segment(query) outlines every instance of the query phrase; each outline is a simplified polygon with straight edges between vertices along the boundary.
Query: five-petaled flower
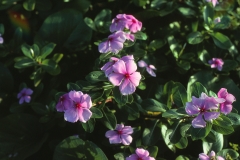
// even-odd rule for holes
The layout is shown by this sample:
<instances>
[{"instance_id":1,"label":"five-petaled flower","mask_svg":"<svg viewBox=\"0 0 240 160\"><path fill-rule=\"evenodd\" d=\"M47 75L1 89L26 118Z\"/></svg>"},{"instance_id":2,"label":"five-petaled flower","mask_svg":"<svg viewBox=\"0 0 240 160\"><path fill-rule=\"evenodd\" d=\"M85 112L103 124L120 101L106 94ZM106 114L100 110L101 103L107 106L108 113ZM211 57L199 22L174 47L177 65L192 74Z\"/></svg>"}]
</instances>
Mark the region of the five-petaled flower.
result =
<instances>
[{"instance_id":1,"label":"five-petaled flower","mask_svg":"<svg viewBox=\"0 0 240 160\"><path fill-rule=\"evenodd\" d=\"M24 88L18 93L17 98L19 98L19 104L21 104L25 101L27 103L29 103L31 99L31 98L30 94L31 96L33 92L34 91L29 88Z\"/></svg>"},{"instance_id":2,"label":"five-petaled flower","mask_svg":"<svg viewBox=\"0 0 240 160\"><path fill-rule=\"evenodd\" d=\"M56 110L59 112L63 112L67 110L67 109L73 105L73 100L69 98L69 94L67 93L63 94L65 95L60 96L59 100L56 106Z\"/></svg>"},{"instance_id":3,"label":"five-petaled flower","mask_svg":"<svg viewBox=\"0 0 240 160\"><path fill-rule=\"evenodd\" d=\"M119 144L121 143L125 145L129 145L132 141L132 139L131 135L133 132L133 130L131 126L125 126L122 124L117 124L115 130L110 130L105 133L105 136L110 139L109 140L110 144Z\"/></svg>"},{"instance_id":4,"label":"five-petaled flower","mask_svg":"<svg viewBox=\"0 0 240 160\"><path fill-rule=\"evenodd\" d=\"M102 53L106 53L111 52L116 54L123 48L123 44L126 40L126 35L125 33L121 31L117 31L110 35L106 41L100 43L98 47L99 52Z\"/></svg>"},{"instance_id":5,"label":"five-petaled flower","mask_svg":"<svg viewBox=\"0 0 240 160\"><path fill-rule=\"evenodd\" d=\"M186 112L190 115L197 115L197 117L193 119L192 124L193 127L196 128L204 128L206 125L205 119L207 121L211 121L212 119L216 119L219 115L220 113L217 111L219 107L218 108L219 103L221 103L225 102L225 99L221 98L208 97L205 93L201 93L201 97L197 98L193 96L191 102L187 102L186 105L186 109L185 107Z\"/></svg>"},{"instance_id":6,"label":"five-petaled flower","mask_svg":"<svg viewBox=\"0 0 240 160\"><path fill-rule=\"evenodd\" d=\"M218 5L218 0L206 0L207 2L211 2L214 7L216 6L217 3Z\"/></svg>"},{"instance_id":7,"label":"five-petaled flower","mask_svg":"<svg viewBox=\"0 0 240 160\"><path fill-rule=\"evenodd\" d=\"M204 153L200 153L199 156L199 160L224 160L224 158L220 156L216 156L215 152L213 151L212 151L207 155Z\"/></svg>"},{"instance_id":8,"label":"five-petaled flower","mask_svg":"<svg viewBox=\"0 0 240 160\"><path fill-rule=\"evenodd\" d=\"M224 63L222 59L220 58L211 58L213 59L208 61L208 62L211 66L211 68L216 68L220 71L221 71Z\"/></svg>"},{"instance_id":9,"label":"five-petaled flower","mask_svg":"<svg viewBox=\"0 0 240 160\"><path fill-rule=\"evenodd\" d=\"M136 154L133 154L126 158L126 160L155 160L155 158L149 156L149 152L146 150L141 148L137 148L135 151Z\"/></svg>"},{"instance_id":10,"label":"five-petaled flower","mask_svg":"<svg viewBox=\"0 0 240 160\"><path fill-rule=\"evenodd\" d=\"M131 94L135 92L136 88L139 84L141 78L141 74L138 72L136 72L137 68L137 67L136 63L132 60L122 61L124 60L119 60L112 66L113 72L114 73L109 74L108 77L109 81L115 86L119 86L120 91L123 95L127 95Z\"/></svg>"},{"instance_id":11,"label":"five-petaled flower","mask_svg":"<svg viewBox=\"0 0 240 160\"><path fill-rule=\"evenodd\" d=\"M221 103L220 106L220 111L225 114L225 115L230 113L232 109L233 106L232 105L233 102L236 101L235 97L231 94L227 92L227 89L225 88L221 88L218 93L218 97L221 98L225 99L225 102Z\"/></svg>"},{"instance_id":12,"label":"five-petaled flower","mask_svg":"<svg viewBox=\"0 0 240 160\"><path fill-rule=\"evenodd\" d=\"M92 105L91 97L87 94L84 94L80 91L75 91L73 90L68 93L70 99L73 101L71 106L68 107L64 114L64 119L69 122L77 122L78 120L84 123L85 123L91 118L92 114L92 113L90 110L90 109Z\"/></svg>"},{"instance_id":13,"label":"five-petaled flower","mask_svg":"<svg viewBox=\"0 0 240 160\"><path fill-rule=\"evenodd\" d=\"M148 65L145 61L141 60L138 62L138 66L144 68L146 68L146 70L151 76L156 77L156 75L154 71L152 70L156 70L155 66L151 65Z\"/></svg>"}]
</instances>

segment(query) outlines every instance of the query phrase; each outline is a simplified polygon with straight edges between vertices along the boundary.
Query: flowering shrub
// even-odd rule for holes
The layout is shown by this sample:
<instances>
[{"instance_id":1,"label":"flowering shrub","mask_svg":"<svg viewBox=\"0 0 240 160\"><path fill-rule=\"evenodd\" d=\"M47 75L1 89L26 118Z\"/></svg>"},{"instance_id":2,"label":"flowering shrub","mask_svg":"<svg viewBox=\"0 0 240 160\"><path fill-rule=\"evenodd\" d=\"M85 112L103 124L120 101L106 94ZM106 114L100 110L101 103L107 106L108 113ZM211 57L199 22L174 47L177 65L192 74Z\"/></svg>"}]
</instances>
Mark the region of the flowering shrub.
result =
<instances>
[{"instance_id":1,"label":"flowering shrub","mask_svg":"<svg viewBox=\"0 0 240 160\"><path fill-rule=\"evenodd\" d=\"M92 160L153 160L157 159L174 160L181 160L198 159L202 160L221 159L239 159L239 148L240 102L239 41L239 9L240 1L226 0L128 0L103 0L99 1L81 0L18 0L0 1L1 20L0 25L0 56L2 60L0 64L0 105L1 109L0 126L0 159L30 160L34 159L73 160L83 159Z\"/></svg>"}]
</instances>

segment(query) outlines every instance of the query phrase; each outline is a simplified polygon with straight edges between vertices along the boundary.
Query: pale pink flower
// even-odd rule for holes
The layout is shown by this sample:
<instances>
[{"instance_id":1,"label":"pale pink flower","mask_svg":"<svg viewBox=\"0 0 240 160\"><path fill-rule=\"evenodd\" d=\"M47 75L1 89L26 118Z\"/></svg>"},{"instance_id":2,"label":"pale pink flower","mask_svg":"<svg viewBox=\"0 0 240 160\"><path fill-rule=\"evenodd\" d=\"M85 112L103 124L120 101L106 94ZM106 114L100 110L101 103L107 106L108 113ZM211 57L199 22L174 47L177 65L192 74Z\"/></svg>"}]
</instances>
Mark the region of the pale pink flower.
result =
<instances>
[{"instance_id":1,"label":"pale pink flower","mask_svg":"<svg viewBox=\"0 0 240 160\"><path fill-rule=\"evenodd\" d=\"M58 102L56 106L56 110L59 112L63 112L67 110L68 108L73 106L73 100L69 98L69 94L67 93L61 96L60 97Z\"/></svg>"},{"instance_id":2,"label":"pale pink flower","mask_svg":"<svg viewBox=\"0 0 240 160\"><path fill-rule=\"evenodd\" d=\"M142 23L135 18L134 16L130 15L126 15L127 20L128 19L126 27L128 29L133 33L137 33L136 32L141 30L142 26Z\"/></svg>"},{"instance_id":3,"label":"pale pink flower","mask_svg":"<svg viewBox=\"0 0 240 160\"><path fill-rule=\"evenodd\" d=\"M133 93L134 91L135 93L136 88L139 84L141 78L141 74L138 72L136 72L137 68L137 67L136 63L132 60L127 60L125 63L123 60L119 60L113 66L112 65L113 73L109 74L108 78L111 83L115 86L119 86L120 92L124 95L128 95Z\"/></svg>"},{"instance_id":4,"label":"pale pink flower","mask_svg":"<svg viewBox=\"0 0 240 160\"><path fill-rule=\"evenodd\" d=\"M141 148L137 148L135 151L136 154L133 154L126 158L126 160L155 160L155 158L149 156L149 152L146 150Z\"/></svg>"},{"instance_id":5,"label":"pale pink flower","mask_svg":"<svg viewBox=\"0 0 240 160\"><path fill-rule=\"evenodd\" d=\"M2 37L1 33L0 35L0 44L3 44L4 40Z\"/></svg>"},{"instance_id":6,"label":"pale pink flower","mask_svg":"<svg viewBox=\"0 0 240 160\"><path fill-rule=\"evenodd\" d=\"M112 67L120 58L112 57L111 57L109 62L106 63L101 69L101 70L105 72L106 77L108 77L109 74L113 72L113 68ZM124 56L121 58L120 59L120 60L123 60L124 62L128 60L134 60L133 55L126 55L128 56Z\"/></svg>"},{"instance_id":7,"label":"pale pink flower","mask_svg":"<svg viewBox=\"0 0 240 160\"><path fill-rule=\"evenodd\" d=\"M25 101L27 103L29 103L31 99L31 98L30 94L31 96L33 92L34 91L29 88L24 88L18 93L17 98L19 98L19 104L21 104Z\"/></svg>"},{"instance_id":8,"label":"pale pink flower","mask_svg":"<svg viewBox=\"0 0 240 160\"><path fill-rule=\"evenodd\" d=\"M225 102L221 103L220 106L220 111L225 114L225 115L230 113L232 109L233 106L232 105L233 102L236 101L235 97L231 94L227 92L227 89L225 88L221 88L218 93L218 97L221 98L225 99Z\"/></svg>"},{"instance_id":9,"label":"pale pink flower","mask_svg":"<svg viewBox=\"0 0 240 160\"><path fill-rule=\"evenodd\" d=\"M105 42L101 42L98 47L99 52L102 53L106 53L111 52L117 54L123 47L123 43L125 42L126 38L126 36L124 32L120 31L119 31L117 32L116 32L110 35L108 38Z\"/></svg>"},{"instance_id":10,"label":"pale pink flower","mask_svg":"<svg viewBox=\"0 0 240 160\"><path fill-rule=\"evenodd\" d=\"M224 158L220 156L216 156L215 152L213 151L212 151L208 154L210 155L206 155L205 153L200 153L199 156L199 160L224 160Z\"/></svg>"},{"instance_id":11,"label":"pale pink flower","mask_svg":"<svg viewBox=\"0 0 240 160\"><path fill-rule=\"evenodd\" d=\"M122 124L117 124L115 130L110 130L105 133L105 136L110 139L109 140L110 144L117 144L121 143L125 145L129 145L132 141L132 139L131 135L133 132L133 130L131 126L125 126Z\"/></svg>"},{"instance_id":12,"label":"pale pink flower","mask_svg":"<svg viewBox=\"0 0 240 160\"><path fill-rule=\"evenodd\" d=\"M69 122L77 122L78 120L84 123L86 123L90 118L92 115L92 111L91 113L90 109L92 105L91 97L87 94L84 94L80 91L74 91L74 90L69 92L69 98L73 101L73 105L68 108L65 111L64 115L64 119Z\"/></svg>"},{"instance_id":13,"label":"pale pink flower","mask_svg":"<svg viewBox=\"0 0 240 160\"><path fill-rule=\"evenodd\" d=\"M208 61L208 62L211 66L211 68L216 68L220 71L221 71L224 63L222 59L220 58L211 58L213 59Z\"/></svg>"},{"instance_id":14,"label":"pale pink flower","mask_svg":"<svg viewBox=\"0 0 240 160\"><path fill-rule=\"evenodd\" d=\"M218 112L214 110L218 110L218 105L221 103L225 102L225 99L221 98L208 97L205 93L201 93L201 97L197 98L193 96L191 102L188 102L187 101L185 111L186 109L187 114L192 115L196 115L198 116L194 118L192 122L192 126L195 128L202 128L206 127L206 121L212 121L210 120L215 119L221 114Z\"/></svg>"},{"instance_id":15,"label":"pale pink flower","mask_svg":"<svg viewBox=\"0 0 240 160\"><path fill-rule=\"evenodd\" d=\"M221 19L222 18L218 17L214 19L214 23L216 24L221 22Z\"/></svg>"},{"instance_id":16,"label":"pale pink flower","mask_svg":"<svg viewBox=\"0 0 240 160\"><path fill-rule=\"evenodd\" d=\"M211 2L215 8L216 4L218 4L218 0L206 0L207 2Z\"/></svg>"},{"instance_id":17,"label":"pale pink flower","mask_svg":"<svg viewBox=\"0 0 240 160\"><path fill-rule=\"evenodd\" d=\"M138 66L144 68L146 68L146 70L151 76L156 77L156 75L154 71L152 70L156 70L155 66L151 65L148 65L145 61L141 60L138 62Z\"/></svg>"}]
</instances>

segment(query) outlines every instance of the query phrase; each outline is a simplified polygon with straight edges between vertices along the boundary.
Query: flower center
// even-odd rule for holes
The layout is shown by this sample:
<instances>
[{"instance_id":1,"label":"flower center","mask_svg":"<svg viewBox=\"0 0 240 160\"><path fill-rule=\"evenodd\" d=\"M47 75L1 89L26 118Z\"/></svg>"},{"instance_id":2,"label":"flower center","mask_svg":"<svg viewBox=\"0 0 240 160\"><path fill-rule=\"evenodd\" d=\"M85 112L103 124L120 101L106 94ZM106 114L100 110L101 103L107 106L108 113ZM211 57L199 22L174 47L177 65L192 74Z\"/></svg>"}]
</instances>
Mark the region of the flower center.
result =
<instances>
[{"instance_id":1,"label":"flower center","mask_svg":"<svg viewBox=\"0 0 240 160\"><path fill-rule=\"evenodd\" d=\"M81 109L81 104L80 103L76 103L75 106L75 107L79 109L80 107Z\"/></svg>"},{"instance_id":2,"label":"flower center","mask_svg":"<svg viewBox=\"0 0 240 160\"><path fill-rule=\"evenodd\" d=\"M60 100L61 102L65 100L65 98L64 97L60 97Z\"/></svg>"},{"instance_id":3,"label":"flower center","mask_svg":"<svg viewBox=\"0 0 240 160\"><path fill-rule=\"evenodd\" d=\"M200 108L199 112L202 113L206 112L206 111L205 107L201 107L203 108Z\"/></svg>"},{"instance_id":4,"label":"flower center","mask_svg":"<svg viewBox=\"0 0 240 160\"><path fill-rule=\"evenodd\" d=\"M134 19L132 19L132 23L136 23L137 21Z\"/></svg>"},{"instance_id":5,"label":"flower center","mask_svg":"<svg viewBox=\"0 0 240 160\"><path fill-rule=\"evenodd\" d=\"M120 136L122 134L122 130L118 130L117 132Z\"/></svg>"},{"instance_id":6,"label":"flower center","mask_svg":"<svg viewBox=\"0 0 240 160\"><path fill-rule=\"evenodd\" d=\"M142 158L138 158L138 160L144 160Z\"/></svg>"},{"instance_id":7,"label":"flower center","mask_svg":"<svg viewBox=\"0 0 240 160\"><path fill-rule=\"evenodd\" d=\"M130 74L126 73L125 76L125 78L129 79L130 78Z\"/></svg>"}]
</instances>

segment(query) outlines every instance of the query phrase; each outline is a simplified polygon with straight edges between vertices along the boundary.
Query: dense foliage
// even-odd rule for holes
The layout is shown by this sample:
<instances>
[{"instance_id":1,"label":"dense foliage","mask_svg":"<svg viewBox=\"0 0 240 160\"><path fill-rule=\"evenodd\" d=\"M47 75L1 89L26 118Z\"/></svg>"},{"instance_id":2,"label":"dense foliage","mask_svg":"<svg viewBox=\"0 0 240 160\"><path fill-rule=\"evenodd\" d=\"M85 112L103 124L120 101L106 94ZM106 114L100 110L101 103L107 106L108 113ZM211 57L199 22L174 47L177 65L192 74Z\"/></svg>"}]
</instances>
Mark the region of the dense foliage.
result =
<instances>
[{"instance_id":1,"label":"dense foliage","mask_svg":"<svg viewBox=\"0 0 240 160\"><path fill-rule=\"evenodd\" d=\"M75 160L79 159L96 160L137 160L141 159L178 160L198 159L202 160L213 159L239 159L240 91L239 85L240 79L240 57L239 53L240 33L240 0L96 0L0 0L0 109L0 160L14 159L19 160L45 160L49 159L58 160Z\"/></svg>"}]
</instances>

